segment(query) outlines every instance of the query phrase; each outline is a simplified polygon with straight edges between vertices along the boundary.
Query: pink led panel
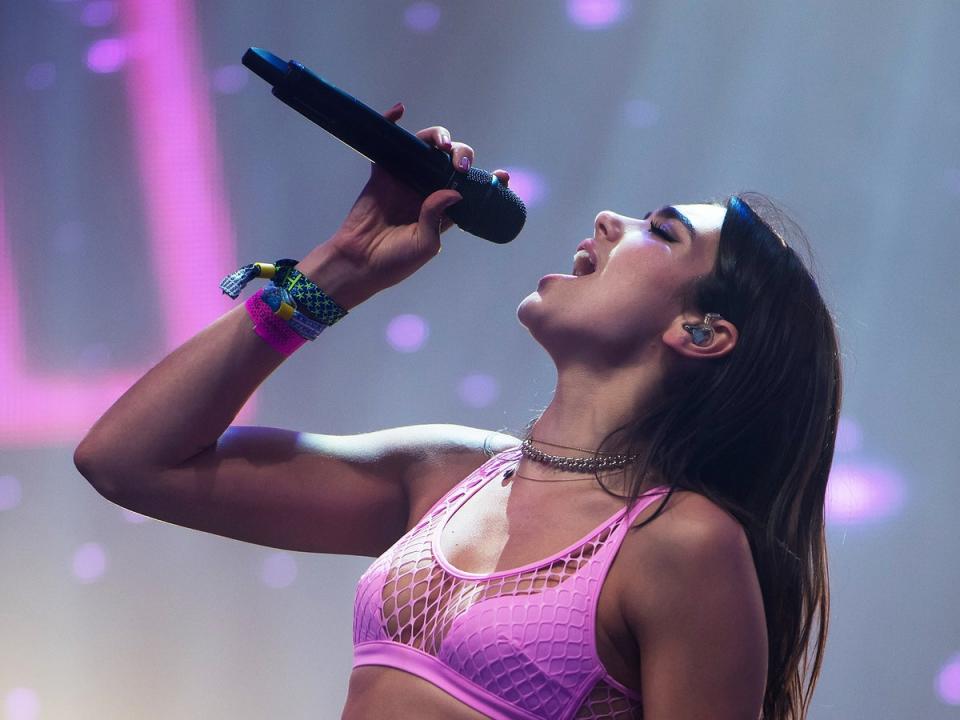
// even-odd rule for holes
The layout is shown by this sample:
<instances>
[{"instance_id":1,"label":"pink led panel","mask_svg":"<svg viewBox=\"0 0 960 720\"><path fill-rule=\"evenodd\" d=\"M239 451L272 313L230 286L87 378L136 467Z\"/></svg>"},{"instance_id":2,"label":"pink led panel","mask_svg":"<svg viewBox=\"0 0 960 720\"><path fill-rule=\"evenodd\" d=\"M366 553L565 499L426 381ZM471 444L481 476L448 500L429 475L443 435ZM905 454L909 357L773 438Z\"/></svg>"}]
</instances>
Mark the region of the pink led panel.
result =
<instances>
[{"instance_id":1,"label":"pink led panel","mask_svg":"<svg viewBox=\"0 0 960 720\"><path fill-rule=\"evenodd\" d=\"M147 220L149 251L162 324L158 331L164 351L171 351L229 309L232 302L217 289L220 278L238 267L234 239L222 177L213 110L207 88L207 74L201 62L193 8L189 0L131 0L120 5L127 60L124 72ZM97 374L41 375L28 368L22 320L28 309L19 307L15 258L6 231L2 173L0 173L0 410L0 447L75 443L103 411L150 367L115 368ZM253 411L253 397L241 412L238 421L247 422Z\"/></svg>"}]
</instances>

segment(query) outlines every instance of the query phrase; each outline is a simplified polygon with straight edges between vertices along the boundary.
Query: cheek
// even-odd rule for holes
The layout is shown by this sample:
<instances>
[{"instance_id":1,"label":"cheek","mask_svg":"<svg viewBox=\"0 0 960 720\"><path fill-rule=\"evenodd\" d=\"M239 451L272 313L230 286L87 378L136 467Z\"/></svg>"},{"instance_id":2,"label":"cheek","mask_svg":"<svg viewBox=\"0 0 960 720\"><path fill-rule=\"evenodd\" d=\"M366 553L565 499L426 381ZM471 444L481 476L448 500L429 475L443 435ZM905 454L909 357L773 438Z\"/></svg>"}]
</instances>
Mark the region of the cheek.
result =
<instances>
[{"instance_id":1,"label":"cheek","mask_svg":"<svg viewBox=\"0 0 960 720\"><path fill-rule=\"evenodd\" d=\"M620 304L625 308L654 306L675 300L679 289L683 284L683 279L676 271L675 264L656 256L651 257L648 253L647 262L629 265L623 264L615 267L611 265L599 280L599 292L613 302Z\"/></svg>"}]
</instances>

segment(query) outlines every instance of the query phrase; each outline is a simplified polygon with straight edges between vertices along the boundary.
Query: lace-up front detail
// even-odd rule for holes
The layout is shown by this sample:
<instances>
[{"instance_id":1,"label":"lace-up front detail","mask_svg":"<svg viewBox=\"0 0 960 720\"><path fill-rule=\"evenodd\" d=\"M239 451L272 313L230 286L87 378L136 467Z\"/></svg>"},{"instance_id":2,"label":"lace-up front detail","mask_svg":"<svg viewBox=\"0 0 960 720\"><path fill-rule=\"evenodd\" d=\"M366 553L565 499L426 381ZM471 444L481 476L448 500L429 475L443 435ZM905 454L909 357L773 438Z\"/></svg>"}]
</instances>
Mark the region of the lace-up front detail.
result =
<instances>
[{"instance_id":1,"label":"lace-up front detail","mask_svg":"<svg viewBox=\"0 0 960 720\"><path fill-rule=\"evenodd\" d=\"M440 550L439 539L448 518L484 485L520 460L519 448L493 457L442 498L427 515L366 571L359 582L354 615L355 665L384 665L401 669L428 680L471 707L494 718L545 718L568 720L641 718L640 696L614 680L600 663L595 644L597 601L604 578L628 528L642 509L659 496L656 489L641 497L630 511L621 510L577 543L548 558L514 569L486 574L463 573L449 564Z\"/></svg>"}]
</instances>

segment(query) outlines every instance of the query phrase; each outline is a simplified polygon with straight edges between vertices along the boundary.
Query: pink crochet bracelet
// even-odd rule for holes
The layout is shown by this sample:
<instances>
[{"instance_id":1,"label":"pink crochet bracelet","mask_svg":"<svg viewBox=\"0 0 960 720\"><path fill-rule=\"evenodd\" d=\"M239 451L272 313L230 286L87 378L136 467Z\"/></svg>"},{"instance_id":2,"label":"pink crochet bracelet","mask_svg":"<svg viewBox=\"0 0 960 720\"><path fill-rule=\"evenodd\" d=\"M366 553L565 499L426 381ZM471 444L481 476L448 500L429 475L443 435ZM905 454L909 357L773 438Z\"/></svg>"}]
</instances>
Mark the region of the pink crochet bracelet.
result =
<instances>
[{"instance_id":1,"label":"pink crochet bracelet","mask_svg":"<svg viewBox=\"0 0 960 720\"><path fill-rule=\"evenodd\" d=\"M263 288L249 297L245 304L247 311L254 323L254 331L278 352L287 357L306 343L306 339L299 334L290 326L288 322L275 315L271 309L261 298Z\"/></svg>"}]
</instances>

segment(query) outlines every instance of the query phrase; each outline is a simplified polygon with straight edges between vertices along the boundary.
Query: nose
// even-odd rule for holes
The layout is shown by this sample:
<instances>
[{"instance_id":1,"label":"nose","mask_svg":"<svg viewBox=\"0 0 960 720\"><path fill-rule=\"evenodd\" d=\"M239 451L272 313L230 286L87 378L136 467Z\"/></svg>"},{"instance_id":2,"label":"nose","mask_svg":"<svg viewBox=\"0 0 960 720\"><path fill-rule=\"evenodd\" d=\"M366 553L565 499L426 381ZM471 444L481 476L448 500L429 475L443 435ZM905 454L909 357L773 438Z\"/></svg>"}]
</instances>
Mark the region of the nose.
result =
<instances>
[{"instance_id":1,"label":"nose","mask_svg":"<svg viewBox=\"0 0 960 720\"><path fill-rule=\"evenodd\" d=\"M601 212L596 216L594 225L595 229L595 237L598 239L604 239L615 243L622 236L624 227L624 218L616 213L606 210Z\"/></svg>"}]
</instances>

